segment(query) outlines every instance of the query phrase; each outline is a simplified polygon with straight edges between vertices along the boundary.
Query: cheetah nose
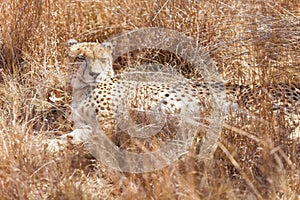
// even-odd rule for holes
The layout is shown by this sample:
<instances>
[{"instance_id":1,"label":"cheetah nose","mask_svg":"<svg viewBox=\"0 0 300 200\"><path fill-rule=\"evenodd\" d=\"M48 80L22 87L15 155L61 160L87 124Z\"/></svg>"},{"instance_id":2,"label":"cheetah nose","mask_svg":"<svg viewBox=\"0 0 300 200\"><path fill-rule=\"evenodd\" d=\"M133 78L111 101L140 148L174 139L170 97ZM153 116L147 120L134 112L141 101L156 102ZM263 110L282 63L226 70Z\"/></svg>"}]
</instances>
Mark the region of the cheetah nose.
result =
<instances>
[{"instance_id":1,"label":"cheetah nose","mask_svg":"<svg viewBox=\"0 0 300 200\"><path fill-rule=\"evenodd\" d=\"M89 71L89 75L93 77L94 78L96 78L99 74L100 73L90 72Z\"/></svg>"}]
</instances>

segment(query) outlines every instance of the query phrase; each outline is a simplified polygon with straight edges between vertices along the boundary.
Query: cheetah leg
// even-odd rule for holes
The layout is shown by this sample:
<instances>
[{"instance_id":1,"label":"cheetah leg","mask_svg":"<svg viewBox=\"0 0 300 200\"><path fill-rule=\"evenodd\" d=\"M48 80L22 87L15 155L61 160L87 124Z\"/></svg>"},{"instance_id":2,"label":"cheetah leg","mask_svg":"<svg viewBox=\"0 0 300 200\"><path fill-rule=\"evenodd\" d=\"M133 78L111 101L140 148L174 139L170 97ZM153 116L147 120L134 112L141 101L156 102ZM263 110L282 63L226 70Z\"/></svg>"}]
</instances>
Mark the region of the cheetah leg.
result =
<instances>
[{"instance_id":1,"label":"cheetah leg","mask_svg":"<svg viewBox=\"0 0 300 200\"><path fill-rule=\"evenodd\" d=\"M47 148L51 151L55 152L67 147L68 144L77 145L82 143L87 142L90 137L92 133L92 129L88 126L85 127L76 129L69 133L61 136L57 138L48 140L47 143L48 147Z\"/></svg>"}]
</instances>

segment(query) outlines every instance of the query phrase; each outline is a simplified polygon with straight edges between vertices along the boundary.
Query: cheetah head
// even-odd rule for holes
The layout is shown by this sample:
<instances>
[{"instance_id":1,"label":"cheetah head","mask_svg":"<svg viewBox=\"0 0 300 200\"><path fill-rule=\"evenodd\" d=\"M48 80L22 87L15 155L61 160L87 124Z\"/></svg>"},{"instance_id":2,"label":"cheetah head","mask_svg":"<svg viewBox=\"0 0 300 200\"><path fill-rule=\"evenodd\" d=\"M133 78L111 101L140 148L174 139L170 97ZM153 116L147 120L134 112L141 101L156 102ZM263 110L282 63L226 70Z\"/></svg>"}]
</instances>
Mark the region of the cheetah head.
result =
<instances>
[{"instance_id":1,"label":"cheetah head","mask_svg":"<svg viewBox=\"0 0 300 200\"><path fill-rule=\"evenodd\" d=\"M86 80L90 80L92 79L96 82L102 81L107 78L114 76L112 65L113 59L112 54L113 48L111 43L107 42L101 44L93 42L85 42L79 43L75 40L69 40L69 56L75 58L79 58L82 62L82 68L80 72L82 79Z\"/></svg>"}]
</instances>

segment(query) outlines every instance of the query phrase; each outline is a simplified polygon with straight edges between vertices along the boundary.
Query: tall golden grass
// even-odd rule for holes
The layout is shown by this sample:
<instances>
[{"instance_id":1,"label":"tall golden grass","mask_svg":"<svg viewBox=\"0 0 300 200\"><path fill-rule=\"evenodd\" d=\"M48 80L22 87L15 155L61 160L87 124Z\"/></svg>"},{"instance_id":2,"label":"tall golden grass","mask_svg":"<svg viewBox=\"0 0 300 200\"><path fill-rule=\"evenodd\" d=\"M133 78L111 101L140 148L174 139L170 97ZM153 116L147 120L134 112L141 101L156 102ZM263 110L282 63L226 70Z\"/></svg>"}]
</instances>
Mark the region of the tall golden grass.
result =
<instances>
[{"instance_id":1,"label":"tall golden grass","mask_svg":"<svg viewBox=\"0 0 300 200\"><path fill-rule=\"evenodd\" d=\"M47 152L41 144L47 138L69 132L72 125L68 118L71 95L68 83L70 70L66 57L66 41L71 38L83 41L104 41L114 35L128 30L146 27L162 27L174 29L194 38L207 50L225 79L237 83L259 83L263 85L275 82L299 82L300 59L300 5L298 0L263 1L257 0L243 1L239 0L177 1L157 1L135 0L116 1L112 0L91 1L85 0L5 0L0 3L0 136L0 189L1 199L242 199L298 199L300 195L299 166L300 150L298 142L287 139L290 129L282 117L275 118L264 99L259 100L262 109L254 118L241 113L227 119L214 159L205 161L198 161L192 157L187 157L160 171L142 174L126 174L114 171L87 156L78 147L54 154ZM114 64L117 69L126 67L122 59ZM166 55L162 53L158 58L163 60Z\"/></svg>"}]
</instances>

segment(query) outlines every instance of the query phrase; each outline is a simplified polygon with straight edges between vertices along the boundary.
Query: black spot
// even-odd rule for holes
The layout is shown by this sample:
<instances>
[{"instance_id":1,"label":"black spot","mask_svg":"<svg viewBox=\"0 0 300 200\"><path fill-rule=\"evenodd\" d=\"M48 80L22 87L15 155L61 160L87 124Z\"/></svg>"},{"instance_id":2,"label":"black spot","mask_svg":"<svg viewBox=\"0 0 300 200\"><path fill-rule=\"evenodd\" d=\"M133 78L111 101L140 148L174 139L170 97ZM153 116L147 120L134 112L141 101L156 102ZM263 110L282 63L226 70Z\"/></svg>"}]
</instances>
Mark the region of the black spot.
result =
<instances>
[{"instance_id":1,"label":"black spot","mask_svg":"<svg viewBox=\"0 0 300 200\"><path fill-rule=\"evenodd\" d=\"M170 96L167 92L167 94L165 94L165 97L169 97Z\"/></svg>"},{"instance_id":2,"label":"black spot","mask_svg":"<svg viewBox=\"0 0 300 200\"><path fill-rule=\"evenodd\" d=\"M294 101L298 101L299 100L298 96L295 96L294 94L293 99Z\"/></svg>"}]
</instances>

